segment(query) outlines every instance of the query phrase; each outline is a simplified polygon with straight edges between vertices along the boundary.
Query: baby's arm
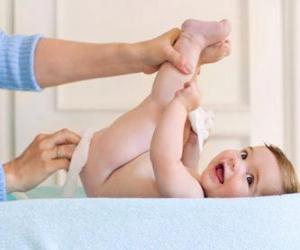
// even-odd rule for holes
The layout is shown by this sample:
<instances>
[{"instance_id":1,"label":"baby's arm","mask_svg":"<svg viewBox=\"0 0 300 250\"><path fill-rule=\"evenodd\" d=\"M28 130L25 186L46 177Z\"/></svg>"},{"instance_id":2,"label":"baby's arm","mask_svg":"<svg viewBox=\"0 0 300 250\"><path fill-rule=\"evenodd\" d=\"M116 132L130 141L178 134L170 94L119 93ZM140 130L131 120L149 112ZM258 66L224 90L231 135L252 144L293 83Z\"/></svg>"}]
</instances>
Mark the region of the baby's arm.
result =
<instances>
[{"instance_id":1,"label":"baby's arm","mask_svg":"<svg viewBox=\"0 0 300 250\"><path fill-rule=\"evenodd\" d=\"M197 134L193 131L189 122L185 125L188 125L188 129L189 129L186 134L189 136L183 137L188 139L184 142L182 157L181 159L183 164L188 168L193 169L199 169L200 151L198 138Z\"/></svg>"},{"instance_id":2,"label":"baby's arm","mask_svg":"<svg viewBox=\"0 0 300 250\"><path fill-rule=\"evenodd\" d=\"M204 198L203 190L198 180L191 175L181 161L183 150L183 142L184 128L188 113L199 106L200 96L195 82L186 83L184 88L176 93L176 96L167 107L160 120L154 133L150 150L150 155L154 170L155 175L159 190L162 196L167 197Z\"/></svg>"}]
</instances>

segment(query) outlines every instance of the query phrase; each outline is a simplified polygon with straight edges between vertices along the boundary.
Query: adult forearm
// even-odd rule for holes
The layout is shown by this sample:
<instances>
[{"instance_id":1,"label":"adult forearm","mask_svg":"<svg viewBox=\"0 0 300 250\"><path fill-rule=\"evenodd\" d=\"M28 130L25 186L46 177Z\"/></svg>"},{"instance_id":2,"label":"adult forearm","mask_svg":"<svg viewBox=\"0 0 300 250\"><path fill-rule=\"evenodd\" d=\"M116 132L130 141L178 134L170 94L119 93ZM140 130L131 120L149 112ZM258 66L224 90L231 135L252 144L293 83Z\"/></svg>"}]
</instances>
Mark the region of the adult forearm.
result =
<instances>
[{"instance_id":1,"label":"adult forearm","mask_svg":"<svg viewBox=\"0 0 300 250\"><path fill-rule=\"evenodd\" d=\"M81 80L122 74L139 72L143 70L140 61L140 56L142 53L142 49L139 43L132 44L118 43L105 44L85 43L76 42L54 39L45 39L40 40L39 44L37 45L35 57L35 72L38 83L43 87L48 87Z\"/></svg>"}]
</instances>

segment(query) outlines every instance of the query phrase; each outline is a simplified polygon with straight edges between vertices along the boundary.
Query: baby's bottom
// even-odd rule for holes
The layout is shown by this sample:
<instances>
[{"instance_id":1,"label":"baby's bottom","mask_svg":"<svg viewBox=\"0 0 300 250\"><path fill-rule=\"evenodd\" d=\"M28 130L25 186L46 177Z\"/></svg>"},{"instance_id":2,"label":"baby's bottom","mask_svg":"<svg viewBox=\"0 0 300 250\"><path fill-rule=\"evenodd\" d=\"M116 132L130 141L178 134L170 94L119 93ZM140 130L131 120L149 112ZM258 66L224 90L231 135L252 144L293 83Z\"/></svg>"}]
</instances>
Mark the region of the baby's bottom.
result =
<instances>
[{"instance_id":1,"label":"baby's bottom","mask_svg":"<svg viewBox=\"0 0 300 250\"><path fill-rule=\"evenodd\" d=\"M95 170L93 175L97 175L98 180L97 187L90 186L87 176L84 176L84 170L81 174L82 179L87 181L83 183L88 196L107 197L159 197L159 192L157 188L154 176L153 169L148 152L145 152L118 168L112 170L111 166L119 164L111 161L97 166L97 173ZM199 147L197 137L191 130L190 122L186 122L184 137L184 145L182 161L186 167L197 170L199 159ZM93 158L94 154L102 155L102 153L97 146L102 144L102 136L105 130L105 129L95 133L93 138L90 142L89 154L89 158ZM102 159L108 158L103 155ZM112 158L108 157L109 159L113 160Z\"/></svg>"},{"instance_id":2,"label":"baby's bottom","mask_svg":"<svg viewBox=\"0 0 300 250\"><path fill-rule=\"evenodd\" d=\"M103 183L107 180L114 170L124 165L141 154L149 150L151 140L153 132L162 112L161 108L150 98L146 98L139 106L125 114L116 120L110 127L95 133L90 146L88 162L81 174L82 182L86 190L87 195L92 196L97 196L97 193Z\"/></svg>"}]
</instances>

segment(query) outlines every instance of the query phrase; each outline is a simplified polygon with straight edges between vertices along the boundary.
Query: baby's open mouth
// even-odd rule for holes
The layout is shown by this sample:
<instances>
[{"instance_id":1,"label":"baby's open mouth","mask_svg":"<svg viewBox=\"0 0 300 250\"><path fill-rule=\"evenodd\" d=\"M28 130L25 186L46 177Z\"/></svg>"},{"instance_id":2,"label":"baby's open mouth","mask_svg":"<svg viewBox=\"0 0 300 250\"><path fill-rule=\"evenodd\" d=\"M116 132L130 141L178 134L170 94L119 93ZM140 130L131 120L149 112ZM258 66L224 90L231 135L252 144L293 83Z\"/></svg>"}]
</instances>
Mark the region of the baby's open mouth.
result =
<instances>
[{"instance_id":1,"label":"baby's open mouth","mask_svg":"<svg viewBox=\"0 0 300 250\"><path fill-rule=\"evenodd\" d=\"M216 173L216 175L220 183L223 184L224 182L224 170L225 172L224 167L225 166L221 163L217 165L215 169Z\"/></svg>"}]
</instances>

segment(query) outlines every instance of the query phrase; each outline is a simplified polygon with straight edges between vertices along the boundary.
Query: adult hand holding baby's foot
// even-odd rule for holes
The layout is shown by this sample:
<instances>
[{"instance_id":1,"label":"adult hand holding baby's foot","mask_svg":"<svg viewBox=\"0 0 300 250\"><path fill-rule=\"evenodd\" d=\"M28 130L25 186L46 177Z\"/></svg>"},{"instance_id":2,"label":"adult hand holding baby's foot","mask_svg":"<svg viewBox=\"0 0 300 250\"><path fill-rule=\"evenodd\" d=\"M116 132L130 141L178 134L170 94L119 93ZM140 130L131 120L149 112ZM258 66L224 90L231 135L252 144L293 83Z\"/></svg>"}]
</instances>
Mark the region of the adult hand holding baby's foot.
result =
<instances>
[{"instance_id":1,"label":"adult hand holding baby's foot","mask_svg":"<svg viewBox=\"0 0 300 250\"><path fill-rule=\"evenodd\" d=\"M177 91L175 95L177 100L179 100L184 106L187 110L189 112L193 111L194 110L200 106L201 102L201 97L200 92L195 81L189 81L184 84L184 88L180 90Z\"/></svg>"},{"instance_id":2,"label":"adult hand holding baby's foot","mask_svg":"<svg viewBox=\"0 0 300 250\"><path fill-rule=\"evenodd\" d=\"M191 73L191 68L187 62L181 54L176 50L175 50L173 46L180 34L182 30L175 28L163 34L158 37L151 40L140 43L141 53L140 52L141 57L141 61L143 69L142 70L144 73L149 74L156 72L161 64L167 61L169 62L179 70L183 73L187 74Z\"/></svg>"}]
</instances>

